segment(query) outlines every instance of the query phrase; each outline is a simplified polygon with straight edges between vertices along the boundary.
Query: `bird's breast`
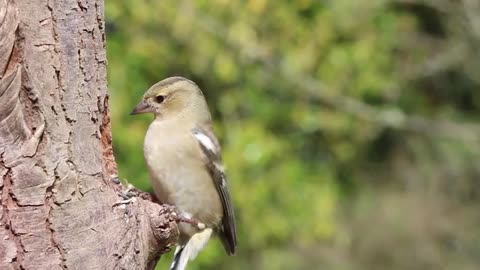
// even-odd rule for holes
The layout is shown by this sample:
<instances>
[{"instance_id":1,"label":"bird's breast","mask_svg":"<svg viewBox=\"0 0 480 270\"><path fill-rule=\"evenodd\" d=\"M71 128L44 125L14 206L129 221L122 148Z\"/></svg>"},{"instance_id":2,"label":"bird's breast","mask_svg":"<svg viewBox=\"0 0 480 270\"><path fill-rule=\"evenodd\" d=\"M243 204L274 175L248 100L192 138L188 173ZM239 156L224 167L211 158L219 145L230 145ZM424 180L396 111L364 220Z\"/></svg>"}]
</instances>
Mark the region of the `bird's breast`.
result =
<instances>
[{"instance_id":1,"label":"bird's breast","mask_svg":"<svg viewBox=\"0 0 480 270\"><path fill-rule=\"evenodd\" d=\"M152 125L147 132L144 145L144 156L151 177L152 183L155 193L161 202L174 205L183 212L207 224L214 225L219 223L223 214L220 198L211 178L203 162L198 144L188 130L184 132L173 132L167 127Z\"/></svg>"}]
</instances>

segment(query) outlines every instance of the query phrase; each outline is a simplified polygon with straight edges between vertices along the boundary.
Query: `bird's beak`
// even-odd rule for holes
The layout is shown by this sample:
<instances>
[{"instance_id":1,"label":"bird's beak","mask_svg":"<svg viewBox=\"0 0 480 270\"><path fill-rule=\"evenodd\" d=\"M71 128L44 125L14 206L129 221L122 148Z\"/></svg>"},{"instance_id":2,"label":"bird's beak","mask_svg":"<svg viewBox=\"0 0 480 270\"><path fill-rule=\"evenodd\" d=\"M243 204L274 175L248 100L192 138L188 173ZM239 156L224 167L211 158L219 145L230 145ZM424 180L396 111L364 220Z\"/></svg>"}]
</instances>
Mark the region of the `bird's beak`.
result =
<instances>
[{"instance_id":1,"label":"bird's beak","mask_svg":"<svg viewBox=\"0 0 480 270\"><path fill-rule=\"evenodd\" d=\"M141 114L145 113L154 112L153 108L146 103L145 100L142 100L133 110L131 113L131 115Z\"/></svg>"}]
</instances>

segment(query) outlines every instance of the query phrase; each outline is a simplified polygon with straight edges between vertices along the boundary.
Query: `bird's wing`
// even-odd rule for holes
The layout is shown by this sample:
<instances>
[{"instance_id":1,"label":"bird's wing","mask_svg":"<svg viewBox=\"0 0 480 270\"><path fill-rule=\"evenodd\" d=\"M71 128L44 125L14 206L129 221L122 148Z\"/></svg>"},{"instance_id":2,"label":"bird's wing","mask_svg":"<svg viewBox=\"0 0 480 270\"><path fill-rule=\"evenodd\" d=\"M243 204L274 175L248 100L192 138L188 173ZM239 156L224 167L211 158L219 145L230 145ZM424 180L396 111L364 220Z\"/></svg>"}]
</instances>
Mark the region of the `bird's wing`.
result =
<instances>
[{"instance_id":1,"label":"bird's wing","mask_svg":"<svg viewBox=\"0 0 480 270\"><path fill-rule=\"evenodd\" d=\"M197 127L191 130L202 150L206 166L209 171L221 200L223 208L223 215L222 224L220 228L219 234L225 249L229 255L233 255L235 251L237 239L236 238L236 227L234 211L228 189L226 177L222 164L221 157L221 149L217 139L210 127Z\"/></svg>"}]
</instances>

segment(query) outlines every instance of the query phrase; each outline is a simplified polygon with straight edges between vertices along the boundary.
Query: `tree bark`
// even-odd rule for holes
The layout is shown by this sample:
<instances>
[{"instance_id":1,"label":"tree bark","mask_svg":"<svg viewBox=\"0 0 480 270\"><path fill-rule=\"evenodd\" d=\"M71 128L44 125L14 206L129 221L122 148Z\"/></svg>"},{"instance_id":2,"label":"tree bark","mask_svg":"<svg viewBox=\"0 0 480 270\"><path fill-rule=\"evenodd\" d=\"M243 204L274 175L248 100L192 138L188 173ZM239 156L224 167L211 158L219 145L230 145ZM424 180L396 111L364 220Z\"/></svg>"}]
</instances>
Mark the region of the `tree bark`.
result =
<instances>
[{"instance_id":1,"label":"tree bark","mask_svg":"<svg viewBox=\"0 0 480 270\"><path fill-rule=\"evenodd\" d=\"M176 224L168 214L160 214L163 209L160 205L138 198L128 205L115 205L121 198L117 195L123 191L123 186L116 183L116 168L111 143L106 74L105 32L102 0L0 0L0 269L144 269L154 267L156 260L176 239L178 233Z\"/></svg>"}]
</instances>

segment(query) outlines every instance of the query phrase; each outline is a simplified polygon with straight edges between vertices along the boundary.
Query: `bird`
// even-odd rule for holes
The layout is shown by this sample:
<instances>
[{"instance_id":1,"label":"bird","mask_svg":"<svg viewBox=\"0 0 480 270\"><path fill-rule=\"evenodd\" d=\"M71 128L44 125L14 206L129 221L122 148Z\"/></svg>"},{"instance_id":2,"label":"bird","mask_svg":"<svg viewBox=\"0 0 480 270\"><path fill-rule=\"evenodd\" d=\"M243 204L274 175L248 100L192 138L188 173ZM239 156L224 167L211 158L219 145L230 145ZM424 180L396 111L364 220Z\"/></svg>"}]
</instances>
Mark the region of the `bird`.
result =
<instances>
[{"instance_id":1,"label":"bird","mask_svg":"<svg viewBox=\"0 0 480 270\"><path fill-rule=\"evenodd\" d=\"M236 224L234 210L230 196L225 171L222 164L221 151L220 145L212 129L212 118L204 94L196 83L183 77L177 76L164 79L150 87L145 93L141 101L132 111L131 115L151 113L155 116L146 133L143 146L144 158L151 180L155 195L162 203L174 206L183 218L194 222L178 222L179 238L170 270L184 270L188 262L196 258L197 254L202 250L213 235L217 235L220 239L227 254L231 256L235 254L237 242Z\"/></svg>"}]
</instances>

